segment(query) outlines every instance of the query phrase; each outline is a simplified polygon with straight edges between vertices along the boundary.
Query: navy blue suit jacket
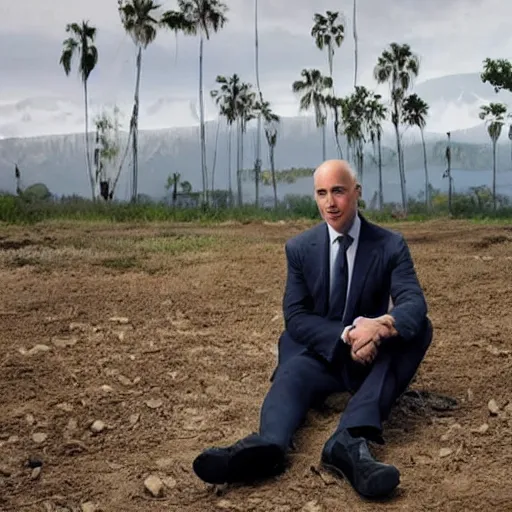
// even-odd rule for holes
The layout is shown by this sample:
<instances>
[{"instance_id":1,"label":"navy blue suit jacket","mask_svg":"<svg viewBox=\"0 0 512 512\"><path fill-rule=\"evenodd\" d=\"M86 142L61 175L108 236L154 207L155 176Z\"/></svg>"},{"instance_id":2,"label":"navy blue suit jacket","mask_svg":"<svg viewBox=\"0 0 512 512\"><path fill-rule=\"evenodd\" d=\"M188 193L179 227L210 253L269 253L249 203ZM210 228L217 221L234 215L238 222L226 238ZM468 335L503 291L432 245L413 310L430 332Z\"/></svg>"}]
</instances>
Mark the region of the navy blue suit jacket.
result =
<instances>
[{"instance_id":1,"label":"navy blue suit jacket","mask_svg":"<svg viewBox=\"0 0 512 512\"><path fill-rule=\"evenodd\" d=\"M335 364L340 354L348 349L340 338L344 327L351 324L357 316L376 317L388 312L390 295L393 302L393 308L390 314L395 318L395 328L405 341L414 339L425 326L427 307L423 292L419 283L408 247L402 235L369 222L359 214L361 221L359 241L355 258L351 284L345 314L336 318L327 318L329 304L330 242L327 225L323 222L287 241L285 248L287 263L287 276L283 304L285 330L280 337L278 366L295 355L309 350L329 363Z\"/></svg>"}]
</instances>

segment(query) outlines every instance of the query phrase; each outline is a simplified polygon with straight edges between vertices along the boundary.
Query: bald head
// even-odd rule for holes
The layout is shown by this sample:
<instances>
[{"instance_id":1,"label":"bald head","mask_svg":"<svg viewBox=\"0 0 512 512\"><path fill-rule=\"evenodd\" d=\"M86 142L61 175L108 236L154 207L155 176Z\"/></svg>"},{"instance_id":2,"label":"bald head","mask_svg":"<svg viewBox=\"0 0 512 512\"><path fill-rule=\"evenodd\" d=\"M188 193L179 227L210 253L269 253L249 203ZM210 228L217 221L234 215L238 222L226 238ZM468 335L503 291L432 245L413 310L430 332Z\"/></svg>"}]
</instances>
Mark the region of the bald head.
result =
<instances>
[{"instance_id":1,"label":"bald head","mask_svg":"<svg viewBox=\"0 0 512 512\"><path fill-rule=\"evenodd\" d=\"M316 184L318 177L335 176L344 181L351 181L354 185L357 184L357 177L350 165L346 160L332 159L324 162L315 169L313 176Z\"/></svg>"},{"instance_id":2,"label":"bald head","mask_svg":"<svg viewBox=\"0 0 512 512\"><path fill-rule=\"evenodd\" d=\"M358 201L360 194L360 187L355 174L347 161L343 160L328 160L321 164L314 172L314 177L315 199L321 215L327 223L340 233L346 233L350 228L357 213Z\"/></svg>"}]
</instances>

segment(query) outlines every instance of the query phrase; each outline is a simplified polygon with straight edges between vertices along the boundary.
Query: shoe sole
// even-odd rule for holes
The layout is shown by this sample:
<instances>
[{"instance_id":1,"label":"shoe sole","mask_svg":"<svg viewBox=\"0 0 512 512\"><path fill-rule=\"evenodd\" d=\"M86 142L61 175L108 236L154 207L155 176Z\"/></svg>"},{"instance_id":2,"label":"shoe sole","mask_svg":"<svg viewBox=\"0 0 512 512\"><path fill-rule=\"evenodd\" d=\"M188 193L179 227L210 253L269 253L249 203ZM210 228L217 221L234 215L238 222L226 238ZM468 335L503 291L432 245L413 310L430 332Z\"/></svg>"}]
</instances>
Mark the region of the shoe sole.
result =
<instances>
[{"instance_id":1,"label":"shoe sole","mask_svg":"<svg viewBox=\"0 0 512 512\"><path fill-rule=\"evenodd\" d=\"M258 446L247 448L233 455L224 468L222 458L212 454L202 454L194 461L193 468L197 476L207 483L216 484L248 482L275 475L280 468L284 459L282 450L276 445L271 445L267 446Z\"/></svg>"},{"instance_id":2,"label":"shoe sole","mask_svg":"<svg viewBox=\"0 0 512 512\"><path fill-rule=\"evenodd\" d=\"M364 493L358 490L342 470L335 466L322 461L321 462L321 466L327 471L336 476L341 477L351 484L351 485L357 493L366 498L373 499L380 499L388 497L396 488L400 482L400 475L398 471L391 472L387 471L383 471L379 472L387 475L383 482L381 479L378 491ZM384 487L381 483L385 483ZM383 486L385 490L381 490Z\"/></svg>"}]
</instances>

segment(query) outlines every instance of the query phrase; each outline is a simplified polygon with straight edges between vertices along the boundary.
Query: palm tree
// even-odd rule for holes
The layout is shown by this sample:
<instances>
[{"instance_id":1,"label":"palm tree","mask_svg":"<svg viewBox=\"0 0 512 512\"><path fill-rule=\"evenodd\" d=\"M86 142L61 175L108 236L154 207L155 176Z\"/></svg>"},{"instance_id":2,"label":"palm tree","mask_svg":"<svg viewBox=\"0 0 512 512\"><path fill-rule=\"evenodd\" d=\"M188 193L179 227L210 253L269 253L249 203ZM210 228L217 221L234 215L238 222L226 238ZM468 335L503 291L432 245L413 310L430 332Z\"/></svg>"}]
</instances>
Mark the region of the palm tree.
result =
<instances>
[{"instance_id":1,"label":"palm tree","mask_svg":"<svg viewBox=\"0 0 512 512\"><path fill-rule=\"evenodd\" d=\"M203 184L203 200L205 204L208 202L208 176L206 160L206 147L205 124L203 89L203 53L204 39L209 40L212 32L218 32L224 25L227 21L226 13L229 8L219 0L178 0L178 11L167 11L163 16L161 21L165 24L171 24L177 20L183 20L183 33L190 35L195 35L199 34L200 39L199 56L199 99L200 121L201 155L201 164Z\"/></svg>"},{"instance_id":2,"label":"palm tree","mask_svg":"<svg viewBox=\"0 0 512 512\"><path fill-rule=\"evenodd\" d=\"M68 77L71 70L71 64L74 54L79 53L79 58L78 71L81 77L84 89L85 115L85 138L86 158L93 202L96 199L95 187L90 156L88 128L88 92L87 85L88 79L98 60L98 52L94 42L96 34L96 28L89 25L87 21L82 21L81 26L77 23L68 24L65 31L71 36L63 41L63 50L59 61Z\"/></svg>"},{"instance_id":3,"label":"palm tree","mask_svg":"<svg viewBox=\"0 0 512 512\"><path fill-rule=\"evenodd\" d=\"M274 155L277 138L277 126L280 121L279 116L272 111L269 101L263 101L256 104L255 108L261 115L265 123L265 133L269 150L269 158L271 170L272 181L274 196L274 206L277 210L278 204L275 168L275 162Z\"/></svg>"},{"instance_id":4,"label":"palm tree","mask_svg":"<svg viewBox=\"0 0 512 512\"><path fill-rule=\"evenodd\" d=\"M507 112L507 108L504 104L498 103L491 103L488 105L481 106L481 111L479 114L480 119L485 121L487 125L487 130L492 142L493 150L493 209L496 210L496 178L497 142L501 134L502 128L505 122L505 116Z\"/></svg>"},{"instance_id":5,"label":"palm tree","mask_svg":"<svg viewBox=\"0 0 512 512\"><path fill-rule=\"evenodd\" d=\"M328 90L332 88L332 79L322 75L320 71L315 69L303 69L301 73L303 80L295 81L292 85L292 89L294 93L302 94L300 101L300 110L306 111L312 108L315 113L316 126L322 129L322 157L325 162L326 158L326 146L325 127L326 115L325 111L326 101L326 94Z\"/></svg>"},{"instance_id":6,"label":"palm tree","mask_svg":"<svg viewBox=\"0 0 512 512\"><path fill-rule=\"evenodd\" d=\"M424 158L425 180L425 203L428 211L430 208L430 188L428 172L426 146L424 136L424 130L426 126L426 120L429 110L429 105L416 94L410 94L405 100L403 106L403 121L406 125L413 126L417 126L420 130L422 141Z\"/></svg>"},{"instance_id":7,"label":"palm tree","mask_svg":"<svg viewBox=\"0 0 512 512\"><path fill-rule=\"evenodd\" d=\"M367 127L372 144L375 148L375 142L377 142L378 156L378 172L379 190L378 194L379 198L379 209L382 210L384 202L383 195L382 157L382 149L381 145L382 131L382 122L386 119L387 113L387 108L381 102L381 96L374 93L367 103Z\"/></svg>"},{"instance_id":8,"label":"palm tree","mask_svg":"<svg viewBox=\"0 0 512 512\"><path fill-rule=\"evenodd\" d=\"M314 23L311 34L315 41L316 45L320 50L327 49L329 71L329 75L331 80L332 98L336 98L334 89L333 72L333 60L336 46L340 47L344 39L344 27L343 23L338 23L339 12L326 11L325 16L318 13L314 14ZM334 131L339 157L343 158L341 147L339 141L339 111L336 102L331 102L331 106L334 114Z\"/></svg>"},{"instance_id":9,"label":"palm tree","mask_svg":"<svg viewBox=\"0 0 512 512\"><path fill-rule=\"evenodd\" d=\"M232 187L231 164L232 160L231 155L232 129L232 125L237 119L237 110L238 98L242 91L242 84L239 76L236 74L228 78L218 75L215 82L221 87L210 92L211 97L214 99L219 108L220 115L225 117L229 129L228 138L228 182L230 201L232 200ZM239 197L241 192L240 190Z\"/></svg>"},{"instance_id":10,"label":"palm tree","mask_svg":"<svg viewBox=\"0 0 512 512\"><path fill-rule=\"evenodd\" d=\"M124 29L131 37L137 47L136 72L136 81L134 99L134 105L131 118L129 138L132 137L133 160L132 195L132 202L137 202L138 174L138 130L139 98L142 52L155 38L157 34L158 21L153 16L153 11L157 10L160 6L152 0L118 0L118 9Z\"/></svg>"},{"instance_id":11,"label":"palm tree","mask_svg":"<svg viewBox=\"0 0 512 512\"><path fill-rule=\"evenodd\" d=\"M390 47L382 52L374 69L374 76L379 84L389 82L390 88L390 95L393 108L391 115L391 119L395 129L397 144L397 149L401 187L403 213L406 214L407 210L407 202L405 172L401 144L399 128L404 99L414 77L418 76L420 64L419 59L411 50L410 46L406 44L391 43Z\"/></svg>"}]
</instances>

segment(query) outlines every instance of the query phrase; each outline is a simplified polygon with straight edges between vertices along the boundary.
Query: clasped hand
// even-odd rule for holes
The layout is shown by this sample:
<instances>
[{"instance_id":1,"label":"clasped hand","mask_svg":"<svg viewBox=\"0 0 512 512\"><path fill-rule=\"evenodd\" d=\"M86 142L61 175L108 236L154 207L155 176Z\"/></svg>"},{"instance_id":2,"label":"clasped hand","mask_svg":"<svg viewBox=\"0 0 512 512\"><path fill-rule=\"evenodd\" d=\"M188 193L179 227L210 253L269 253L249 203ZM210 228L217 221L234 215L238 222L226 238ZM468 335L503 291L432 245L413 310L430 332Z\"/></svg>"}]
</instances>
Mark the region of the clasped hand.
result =
<instances>
[{"instance_id":1,"label":"clasped hand","mask_svg":"<svg viewBox=\"0 0 512 512\"><path fill-rule=\"evenodd\" d=\"M347 340L351 347L351 356L353 360L362 364L371 364L376 357L380 343L382 339L398 334L394 328L394 319L389 315L384 315L377 318L373 318L358 317L354 322L354 328L349 331L347 336Z\"/></svg>"}]
</instances>

